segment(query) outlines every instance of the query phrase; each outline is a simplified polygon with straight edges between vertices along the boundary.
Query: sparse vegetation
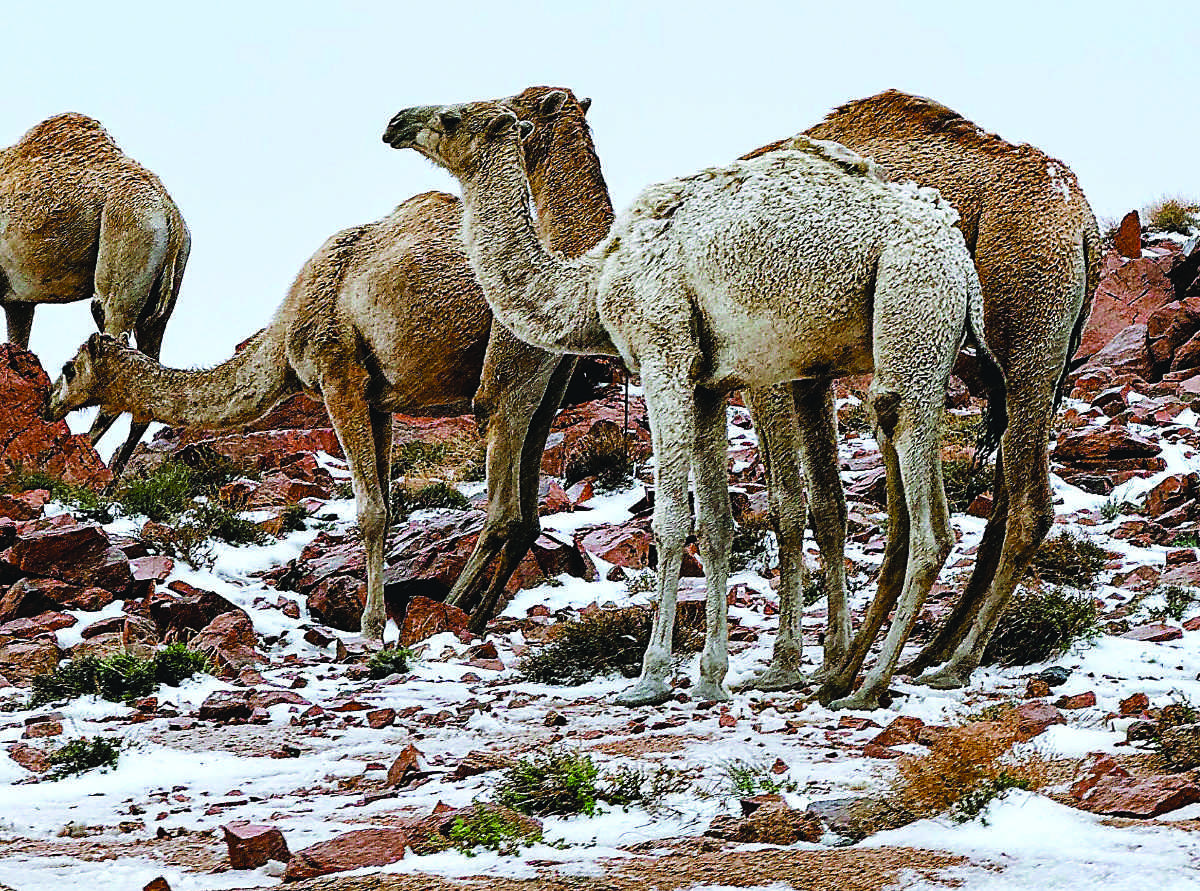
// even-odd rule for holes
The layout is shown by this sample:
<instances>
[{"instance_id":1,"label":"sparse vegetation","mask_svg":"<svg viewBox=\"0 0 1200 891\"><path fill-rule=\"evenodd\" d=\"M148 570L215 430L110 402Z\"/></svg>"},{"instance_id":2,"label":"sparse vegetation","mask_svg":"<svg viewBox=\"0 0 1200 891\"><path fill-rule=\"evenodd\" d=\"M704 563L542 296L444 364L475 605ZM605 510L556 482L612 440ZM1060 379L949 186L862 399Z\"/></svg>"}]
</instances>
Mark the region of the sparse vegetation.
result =
<instances>
[{"instance_id":1,"label":"sparse vegetation","mask_svg":"<svg viewBox=\"0 0 1200 891\"><path fill-rule=\"evenodd\" d=\"M603 801L614 806L626 808L637 804L652 814L666 810L665 801L666 796L684 791L690 787L690 781L680 772L660 764L652 770L630 765L622 765L604 776L599 793Z\"/></svg>"},{"instance_id":2,"label":"sparse vegetation","mask_svg":"<svg viewBox=\"0 0 1200 891\"><path fill-rule=\"evenodd\" d=\"M1178 696L1174 701L1162 707L1155 722L1151 743L1161 760L1169 770L1180 772L1200 767L1200 710L1184 697Z\"/></svg>"},{"instance_id":3,"label":"sparse vegetation","mask_svg":"<svg viewBox=\"0 0 1200 891\"><path fill-rule=\"evenodd\" d=\"M382 679L394 674L403 674L407 672L412 658L412 653L408 648L396 647L382 649L373 654L369 659L367 663L370 678L374 680Z\"/></svg>"},{"instance_id":4,"label":"sparse vegetation","mask_svg":"<svg viewBox=\"0 0 1200 891\"><path fill-rule=\"evenodd\" d=\"M589 816L596 815L601 792L598 786L599 769L590 756L563 749L557 749L535 754L521 759L505 770L501 781L495 792L496 801L519 812L535 816L584 814Z\"/></svg>"},{"instance_id":5,"label":"sparse vegetation","mask_svg":"<svg viewBox=\"0 0 1200 891\"><path fill-rule=\"evenodd\" d=\"M1040 591L1019 590L1003 614L983 656L984 664L1025 665L1044 661L1067 650L1075 642L1092 638L1099 632L1097 607L1089 595L1071 595L1058 587Z\"/></svg>"},{"instance_id":6,"label":"sparse vegetation","mask_svg":"<svg viewBox=\"0 0 1200 891\"><path fill-rule=\"evenodd\" d=\"M555 684L580 684L615 671L627 677L635 677L640 670L643 652L648 643L652 619L650 610L642 607L630 607L616 610L598 610L577 620L560 624L553 629L550 640L524 657L519 668L527 680ZM697 652L702 644L703 614L681 608L675 624L673 651L678 652Z\"/></svg>"},{"instance_id":7,"label":"sparse vegetation","mask_svg":"<svg viewBox=\"0 0 1200 891\"><path fill-rule=\"evenodd\" d=\"M285 533L305 530L308 516L308 512L301 504L288 504L280 515L281 527L281 531Z\"/></svg>"},{"instance_id":8,"label":"sparse vegetation","mask_svg":"<svg viewBox=\"0 0 1200 891\"><path fill-rule=\"evenodd\" d=\"M172 644L159 651L151 659L143 659L126 652L120 652L105 657L89 656L67 661L53 671L33 678L30 708L50 702L94 694L112 702L127 702L152 694L160 684L175 686L195 674L211 671L211 666L207 657L180 644Z\"/></svg>"},{"instance_id":9,"label":"sparse vegetation","mask_svg":"<svg viewBox=\"0 0 1200 891\"><path fill-rule=\"evenodd\" d=\"M542 837L540 832L511 817L499 809L476 802L472 813L468 818L458 817L449 829L450 844L469 857L474 856L478 848L494 851L503 855L518 854L522 845L540 841Z\"/></svg>"},{"instance_id":10,"label":"sparse vegetation","mask_svg":"<svg viewBox=\"0 0 1200 891\"><path fill-rule=\"evenodd\" d=\"M600 420L595 422L587 434L578 440L566 458L564 466L564 481L568 486L585 478L594 477L599 491L622 489L631 482L636 461L646 458L646 450L635 437L626 434L617 423L606 420Z\"/></svg>"},{"instance_id":11,"label":"sparse vegetation","mask_svg":"<svg viewBox=\"0 0 1200 891\"><path fill-rule=\"evenodd\" d=\"M20 463L11 469L0 484L0 490L12 495L39 489L48 490L54 500L70 505L81 517L98 522L110 522L112 518L112 505L110 499L84 486L67 482L40 470L27 471Z\"/></svg>"},{"instance_id":12,"label":"sparse vegetation","mask_svg":"<svg viewBox=\"0 0 1200 891\"><path fill-rule=\"evenodd\" d=\"M975 818L988 803L1013 788L1032 790L1040 788L1048 782L1048 763L1037 753L1015 755L1011 750L1017 738L1017 722L1011 712L1003 720L968 723L948 730L935 741L928 754L916 757L908 756L900 759L888 800L892 806L888 815L889 823L907 822L949 812L953 819L961 822Z\"/></svg>"},{"instance_id":13,"label":"sparse vegetation","mask_svg":"<svg viewBox=\"0 0 1200 891\"><path fill-rule=\"evenodd\" d=\"M1200 536L1195 532L1185 532L1177 535L1171 540L1171 546L1178 548L1200 548Z\"/></svg>"},{"instance_id":14,"label":"sparse vegetation","mask_svg":"<svg viewBox=\"0 0 1200 891\"><path fill-rule=\"evenodd\" d=\"M462 482L483 480L486 462L486 447L481 437L464 434L434 442L414 441L399 443L394 446L392 452L391 475L393 480L406 476L446 479Z\"/></svg>"},{"instance_id":15,"label":"sparse vegetation","mask_svg":"<svg viewBox=\"0 0 1200 891\"><path fill-rule=\"evenodd\" d=\"M470 509L471 502L452 485L442 481L434 481L415 489L405 485L395 485L392 492L390 511L393 519L403 518L417 510L443 508L458 510Z\"/></svg>"},{"instance_id":16,"label":"sparse vegetation","mask_svg":"<svg viewBox=\"0 0 1200 891\"><path fill-rule=\"evenodd\" d=\"M994 464L986 464L977 468L973 458L945 458L942 463L944 487L950 510L955 513L963 513L976 497L990 490L994 474Z\"/></svg>"},{"instance_id":17,"label":"sparse vegetation","mask_svg":"<svg viewBox=\"0 0 1200 891\"><path fill-rule=\"evenodd\" d=\"M745 569L766 570L770 535L773 531L769 516L764 512L753 512L744 516L741 522L735 528L730 551L730 568L734 571Z\"/></svg>"},{"instance_id":18,"label":"sparse vegetation","mask_svg":"<svg viewBox=\"0 0 1200 891\"><path fill-rule=\"evenodd\" d=\"M1161 198L1161 200L1146 208L1143 215L1147 221L1148 228L1162 232L1189 235L1194 229L1200 229L1200 204L1177 197Z\"/></svg>"},{"instance_id":19,"label":"sparse vegetation","mask_svg":"<svg viewBox=\"0 0 1200 891\"><path fill-rule=\"evenodd\" d=\"M798 788L795 782L773 772L771 765L763 763L754 763L739 759L724 761L719 766L721 771L717 788L717 794L727 797L749 797L762 794L779 794L783 792L794 792Z\"/></svg>"},{"instance_id":20,"label":"sparse vegetation","mask_svg":"<svg viewBox=\"0 0 1200 891\"><path fill-rule=\"evenodd\" d=\"M74 738L48 755L51 768L46 777L51 780L59 780L94 769L106 767L115 768L119 759L119 743L101 736Z\"/></svg>"},{"instance_id":21,"label":"sparse vegetation","mask_svg":"<svg viewBox=\"0 0 1200 891\"><path fill-rule=\"evenodd\" d=\"M1127 506L1123 503L1118 501L1114 498L1109 498L1103 504L1100 509L1102 519L1108 522L1114 521L1118 518L1127 510Z\"/></svg>"},{"instance_id":22,"label":"sparse vegetation","mask_svg":"<svg viewBox=\"0 0 1200 891\"><path fill-rule=\"evenodd\" d=\"M1076 588L1085 588L1090 586L1107 561L1106 551L1085 537L1064 529L1057 535L1046 539L1040 547L1032 562L1032 566L1041 580L1054 584L1066 585Z\"/></svg>"},{"instance_id":23,"label":"sparse vegetation","mask_svg":"<svg viewBox=\"0 0 1200 891\"><path fill-rule=\"evenodd\" d=\"M1154 593L1164 598L1164 604L1160 607L1151 608L1147 613L1151 621L1161 621L1169 617L1180 622L1193 604L1200 600L1200 596L1195 589L1178 586L1168 586L1157 589Z\"/></svg>"}]
</instances>

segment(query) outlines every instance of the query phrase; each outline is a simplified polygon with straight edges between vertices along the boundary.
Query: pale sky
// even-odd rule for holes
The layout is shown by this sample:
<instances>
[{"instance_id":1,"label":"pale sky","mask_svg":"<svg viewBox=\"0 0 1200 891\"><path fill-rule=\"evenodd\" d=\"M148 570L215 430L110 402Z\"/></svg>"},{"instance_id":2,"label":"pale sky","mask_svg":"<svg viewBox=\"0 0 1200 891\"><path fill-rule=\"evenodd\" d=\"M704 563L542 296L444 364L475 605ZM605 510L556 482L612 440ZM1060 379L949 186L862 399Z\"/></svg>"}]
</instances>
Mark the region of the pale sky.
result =
<instances>
[{"instance_id":1,"label":"pale sky","mask_svg":"<svg viewBox=\"0 0 1200 891\"><path fill-rule=\"evenodd\" d=\"M1072 166L1099 217L1114 217L1166 194L1200 195L1200 11L1190 3L1143 5L1127 2L1000 2L653 3L283 2L130 3L89 1L7 5L3 21L1 145L13 144L35 122L69 109L99 118L125 151L158 174L183 212L194 239L179 304L166 334L163 357L169 365L212 364L230 355L234 345L267 322L301 265L329 234L380 217L412 194L429 189L457 190L457 184L414 153L391 150L379 139L389 117L402 107L509 95L531 84L560 84L594 100L589 117L615 205L623 208L644 185L734 158L747 150L806 128L840 102L893 87L934 98L1010 140L1031 142ZM37 309L32 345L52 375L93 328L86 304Z\"/></svg>"}]
</instances>

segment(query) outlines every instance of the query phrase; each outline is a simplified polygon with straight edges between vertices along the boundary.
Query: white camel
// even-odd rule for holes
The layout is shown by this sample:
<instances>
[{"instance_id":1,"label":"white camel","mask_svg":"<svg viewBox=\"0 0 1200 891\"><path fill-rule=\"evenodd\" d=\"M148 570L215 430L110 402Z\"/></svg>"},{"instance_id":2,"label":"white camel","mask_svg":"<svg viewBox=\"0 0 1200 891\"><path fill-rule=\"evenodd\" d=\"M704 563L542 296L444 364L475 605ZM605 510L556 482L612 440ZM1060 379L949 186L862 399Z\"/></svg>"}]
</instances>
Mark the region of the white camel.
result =
<instances>
[{"instance_id":1,"label":"white camel","mask_svg":"<svg viewBox=\"0 0 1200 891\"><path fill-rule=\"evenodd\" d=\"M493 101L406 109L393 117L383 139L395 148L412 148L457 176L463 187L463 235L468 255L496 318L526 342L558 353L617 354L642 377L656 458L656 499L653 526L659 557L658 606L640 680L617 699L627 706L662 702L669 696L668 673L680 563L691 521L687 496L689 467L695 476L699 542L707 580L706 638L695 699L728 700L723 681L728 668L726 588L732 521L727 485L725 395L735 389L874 371L869 396L887 466L891 530L908 529L908 558L904 578L880 581L904 586L899 607L877 663L858 692L834 704L843 707L874 707L926 594L950 551L952 538L942 482L937 434L948 375L968 324L978 337L983 328L979 281L961 235L953 226L958 215L932 191L888 184L876 174L871 163L836 144L798 138L795 148L649 187L615 222L606 239L574 261L544 247L532 220L519 143L534 127Z\"/></svg>"}]
</instances>

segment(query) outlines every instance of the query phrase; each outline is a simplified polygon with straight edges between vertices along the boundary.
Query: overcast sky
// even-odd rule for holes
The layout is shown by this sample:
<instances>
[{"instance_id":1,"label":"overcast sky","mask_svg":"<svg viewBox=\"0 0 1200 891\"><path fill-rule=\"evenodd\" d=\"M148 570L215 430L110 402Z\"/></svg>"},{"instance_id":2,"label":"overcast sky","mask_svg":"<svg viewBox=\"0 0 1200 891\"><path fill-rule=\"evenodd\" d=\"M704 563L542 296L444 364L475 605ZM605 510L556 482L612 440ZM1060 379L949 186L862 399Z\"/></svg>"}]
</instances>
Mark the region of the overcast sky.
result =
<instances>
[{"instance_id":1,"label":"overcast sky","mask_svg":"<svg viewBox=\"0 0 1200 891\"><path fill-rule=\"evenodd\" d=\"M402 107L501 96L534 84L561 84L595 100L589 117L616 207L624 207L644 185L713 164L807 127L843 101L893 87L935 98L1012 141L1029 141L1072 166L1099 217L1112 217L1166 194L1200 195L1200 12L1188 3L1150 5L1127 2L942 2L709 3L447 2L128 3L91 1L8 4L3 21L1 144L12 144L34 123L60 111L76 110L99 118L125 151L158 174L180 207L193 234L193 252L162 355L170 365L212 364L267 321L301 265L326 237L341 228L377 218L414 193L434 188L457 191L457 184L415 154L388 149L379 139L389 116ZM38 309L31 344L52 374L92 329L85 304Z\"/></svg>"}]
</instances>

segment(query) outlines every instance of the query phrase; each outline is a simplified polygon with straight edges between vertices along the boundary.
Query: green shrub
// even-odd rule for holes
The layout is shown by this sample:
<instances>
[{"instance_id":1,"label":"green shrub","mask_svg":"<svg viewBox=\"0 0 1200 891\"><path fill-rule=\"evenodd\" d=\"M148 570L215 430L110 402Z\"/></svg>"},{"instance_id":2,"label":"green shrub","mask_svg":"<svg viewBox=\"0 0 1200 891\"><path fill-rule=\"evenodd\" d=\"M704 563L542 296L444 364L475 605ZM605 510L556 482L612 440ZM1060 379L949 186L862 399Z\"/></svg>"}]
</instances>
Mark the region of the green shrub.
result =
<instances>
[{"instance_id":1,"label":"green shrub","mask_svg":"<svg viewBox=\"0 0 1200 891\"><path fill-rule=\"evenodd\" d=\"M945 494L951 511L957 513L964 512L977 496L990 490L994 474L994 465L986 464L981 467L976 467L974 460L969 458L953 458L943 460L942 465Z\"/></svg>"},{"instance_id":2,"label":"green shrub","mask_svg":"<svg viewBox=\"0 0 1200 891\"><path fill-rule=\"evenodd\" d=\"M1009 790L1015 789L1028 790L1033 789L1033 783L1030 778L1002 770L995 776L984 780L956 800L949 810L949 816L954 822L961 823L969 822L979 816L992 801L1004 798Z\"/></svg>"},{"instance_id":3,"label":"green shrub","mask_svg":"<svg viewBox=\"0 0 1200 891\"><path fill-rule=\"evenodd\" d=\"M1200 547L1200 535L1194 532L1186 532L1178 534L1172 539L1170 546L1180 548L1196 548Z\"/></svg>"},{"instance_id":4,"label":"green shrub","mask_svg":"<svg viewBox=\"0 0 1200 891\"><path fill-rule=\"evenodd\" d=\"M51 672L33 677L31 683L32 693L30 708L44 703L94 694L113 702L127 702L150 695L161 684L175 686L195 674L211 671L211 664L206 656L177 643L169 645L149 659L143 659L124 652L116 653L102 658L91 655L68 661Z\"/></svg>"},{"instance_id":5,"label":"green shrub","mask_svg":"<svg viewBox=\"0 0 1200 891\"><path fill-rule=\"evenodd\" d=\"M1099 633L1097 608L1090 596L1069 594L1058 588L1042 591L1019 590L999 620L996 631L987 646L983 658L984 664L1025 665L1044 661L1067 650L1074 642L1091 639Z\"/></svg>"},{"instance_id":6,"label":"green shrub","mask_svg":"<svg viewBox=\"0 0 1200 891\"><path fill-rule=\"evenodd\" d=\"M1149 228L1153 230L1189 235L1193 229L1200 228L1200 217L1196 216L1200 208L1197 204L1176 198L1165 198L1145 210Z\"/></svg>"},{"instance_id":7,"label":"green shrub","mask_svg":"<svg viewBox=\"0 0 1200 891\"><path fill-rule=\"evenodd\" d=\"M1155 722L1150 742L1168 769L1179 772L1200 767L1200 710L1188 700L1180 696L1160 710Z\"/></svg>"},{"instance_id":8,"label":"green shrub","mask_svg":"<svg viewBox=\"0 0 1200 891\"><path fill-rule=\"evenodd\" d=\"M649 642L652 619L650 610L642 607L628 607L615 610L598 610L577 620L555 626L548 642L533 650L521 660L520 669L526 679L542 683L578 685L615 671L627 677L636 677L640 671L644 651ZM677 615L673 636L673 649L677 652L696 652L702 647L703 619L698 610L694 613L682 608Z\"/></svg>"},{"instance_id":9,"label":"green shrub","mask_svg":"<svg viewBox=\"0 0 1200 891\"><path fill-rule=\"evenodd\" d=\"M18 463L9 472L0 485L0 489L9 494L18 494L36 489L44 489L50 492L53 499L68 505L81 517L103 523L112 521L112 504L108 498L84 486L67 482L40 470L27 471Z\"/></svg>"},{"instance_id":10,"label":"green shrub","mask_svg":"<svg viewBox=\"0 0 1200 891\"><path fill-rule=\"evenodd\" d=\"M370 678L376 680L382 679L394 674L402 674L408 671L412 654L409 649L401 647L381 649L372 655L367 662Z\"/></svg>"},{"instance_id":11,"label":"green shrub","mask_svg":"<svg viewBox=\"0 0 1200 891\"><path fill-rule=\"evenodd\" d=\"M1064 529L1058 535L1044 540L1032 562L1032 566L1043 581L1079 588L1090 586L1107 561L1106 551L1089 539Z\"/></svg>"},{"instance_id":12,"label":"green shrub","mask_svg":"<svg viewBox=\"0 0 1200 891\"><path fill-rule=\"evenodd\" d=\"M280 515L282 532L289 532L302 531L306 529L306 523L308 516L308 512L301 504L289 504Z\"/></svg>"},{"instance_id":13,"label":"green shrub","mask_svg":"<svg viewBox=\"0 0 1200 891\"><path fill-rule=\"evenodd\" d=\"M457 510L465 510L471 507L471 501L452 485L441 481L434 481L414 490L400 484L393 488L390 509L393 519L403 518L417 510L442 508Z\"/></svg>"},{"instance_id":14,"label":"green shrub","mask_svg":"<svg viewBox=\"0 0 1200 891\"><path fill-rule=\"evenodd\" d=\"M535 816L584 814L590 816L596 815L600 792L598 787L599 769L590 756L566 750L556 749L522 758L505 770L495 794L496 801L519 812Z\"/></svg>"},{"instance_id":15,"label":"green shrub","mask_svg":"<svg viewBox=\"0 0 1200 891\"><path fill-rule=\"evenodd\" d=\"M190 515L190 521L202 532L206 533L208 537L215 538L231 544L264 544L268 537L253 521L242 518L237 512L215 501L197 503Z\"/></svg>"},{"instance_id":16,"label":"green shrub","mask_svg":"<svg viewBox=\"0 0 1200 891\"><path fill-rule=\"evenodd\" d=\"M634 436L626 434L619 424L606 420L599 420L593 424L589 431L575 443L564 464L564 482L569 486L580 480L590 477L596 478L596 487L601 491L617 490L630 484L636 461L644 459L646 455L644 447Z\"/></svg>"},{"instance_id":17,"label":"green shrub","mask_svg":"<svg viewBox=\"0 0 1200 891\"><path fill-rule=\"evenodd\" d=\"M49 755L51 769L47 775L49 780L59 780L69 776L82 773L100 767L116 767L119 759L119 743L99 736L72 739Z\"/></svg>"},{"instance_id":18,"label":"green shrub","mask_svg":"<svg viewBox=\"0 0 1200 891\"><path fill-rule=\"evenodd\" d=\"M750 568L765 571L768 554L768 545L773 528L768 515L764 512L754 512L746 515L735 528L730 551L730 568L734 571Z\"/></svg>"},{"instance_id":19,"label":"green shrub","mask_svg":"<svg viewBox=\"0 0 1200 891\"><path fill-rule=\"evenodd\" d=\"M1187 612L1200 598L1195 589L1178 586L1169 586L1158 589L1154 593L1163 596L1165 601L1163 606L1149 610L1148 615L1152 621L1161 621L1167 618L1181 621Z\"/></svg>"},{"instance_id":20,"label":"green shrub","mask_svg":"<svg viewBox=\"0 0 1200 891\"><path fill-rule=\"evenodd\" d=\"M203 494L203 487L198 484L194 471L179 461L169 460L152 471L122 480L113 496L125 513L143 515L156 522L165 522L181 514L191 506L194 499Z\"/></svg>"},{"instance_id":21,"label":"green shrub","mask_svg":"<svg viewBox=\"0 0 1200 891\"><path fill-rule=\"evenodd\" d=\"M146 527L139 535L140 542L152 553L163 555L182 560L197 568L212 566L215 556L211 540L206 528L194 522L185 522L177 525L156 524Z\"/></svg>"},{"instance_id":22,"label":"green shrub","mask_svg":"<svg viewBox=\"0 0 1200 891\"><path fill-rule=\"evenodd\" d=\"M770 765L750 762L740 759L726 760L720 764L721 772L717 792L727 797L750 797L762 794L777 794L796 791L797 785L794 781L780 778L773 771Z\"/></svg>"},{"instance_id":23,"label":"green shrub","mask_svg":"<svg viewBox=\"0 0 1200 891\"><path fill-rule=\"evenodd\" d=\"M449 830L449 838L452 845L467 856L474 856L477 848L482 848L506 855L518 854L522 845L541 841L541 832L510 817L500 810L477 802L473 806L473 812L469 817L457 817Z\"/></svg>"},{"instance_id":24,"label":"green shrub","mask_svg":"<svg viewBox=\"0 0 1200 891\"><path fill-rule=\"evenodd\" d=\"M639 805L652 814L665 810L664 800L667 795L685 791L690 787L690 783L682 773L660 764L652 770L630 765L622 765L603 776L598 793L601 800L614 806L625 808L634 805Z\"/></svg>"},{"instance_id":25,"label":"green shrub","mask_svg":"<svg viewBox=\"0 0 1200 891\"><path fill-rule=\"evenodd\" d=\"M465 434L435 442L411 441L397 444L393 448L391 464L391 476L393 480L407 476L431 476L463 482L483 479L486 465L486 446L480 437Z\"/></svg>"}]
</instances>

